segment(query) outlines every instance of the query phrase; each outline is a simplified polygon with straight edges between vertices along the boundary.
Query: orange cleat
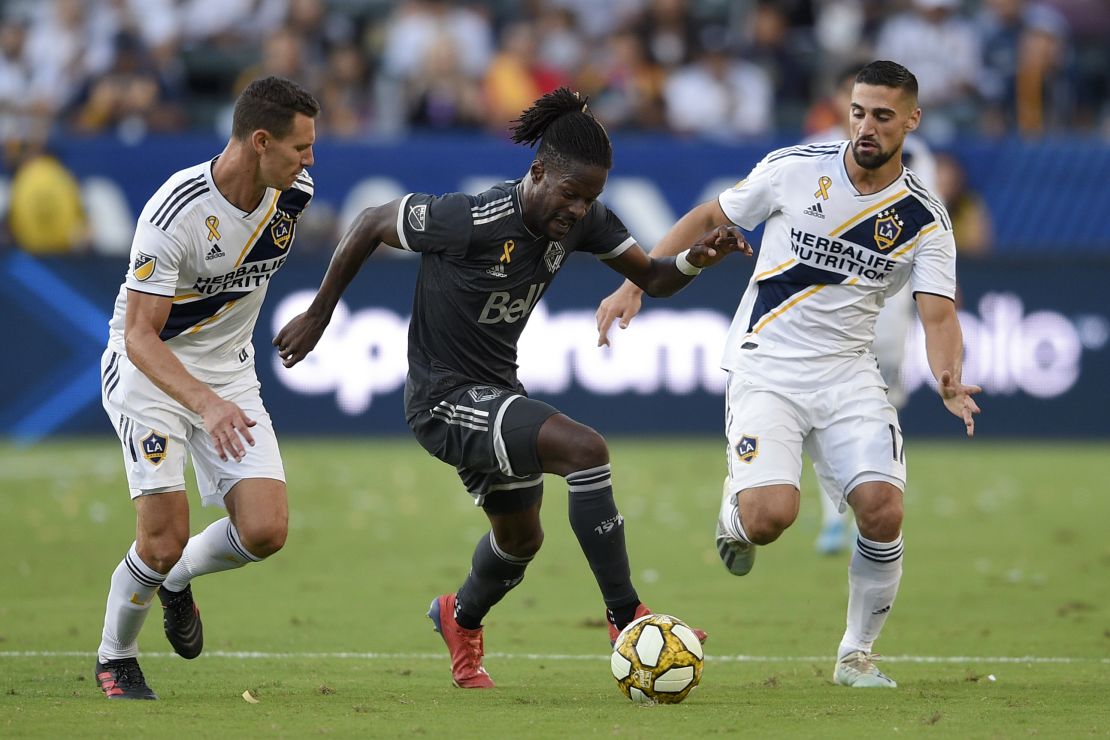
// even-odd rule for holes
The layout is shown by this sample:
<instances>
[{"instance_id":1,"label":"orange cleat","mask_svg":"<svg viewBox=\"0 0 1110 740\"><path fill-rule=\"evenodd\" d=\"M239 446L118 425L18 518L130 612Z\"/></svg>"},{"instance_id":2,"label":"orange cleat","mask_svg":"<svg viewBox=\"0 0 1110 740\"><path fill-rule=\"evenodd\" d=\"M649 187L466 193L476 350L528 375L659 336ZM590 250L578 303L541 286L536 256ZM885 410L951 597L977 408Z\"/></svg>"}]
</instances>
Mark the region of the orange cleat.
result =
<instances>
[{"instance_id":1,"label":"orange cleat","mask_svg":"<svg viewBox=\"0 0 1110 740\"><path fill-rule=\"evenodd\" d=\"M441 635L449 650L452 666L452 676L454 685L460 688L491 688L495 685L481 662L484 654L483 631L481 627L471 630L459 626L454 617L456 595L452 593L439 596L431 603L427 616L432 620L435 631Z\"/></svg>"}]
</instances>

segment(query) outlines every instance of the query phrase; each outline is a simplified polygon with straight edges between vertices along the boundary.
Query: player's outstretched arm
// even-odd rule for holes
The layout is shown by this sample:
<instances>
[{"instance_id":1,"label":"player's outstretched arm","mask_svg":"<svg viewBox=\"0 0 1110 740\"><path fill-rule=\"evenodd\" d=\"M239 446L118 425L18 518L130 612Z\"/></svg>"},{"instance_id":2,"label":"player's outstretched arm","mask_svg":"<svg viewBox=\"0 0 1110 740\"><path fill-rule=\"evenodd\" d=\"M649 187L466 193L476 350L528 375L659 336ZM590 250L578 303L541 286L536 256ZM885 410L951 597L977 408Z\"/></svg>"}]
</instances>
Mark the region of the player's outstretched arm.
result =
<instances>
[{"instance_id":1,"label":"player's outstretched arm","mask_svg":"<svg viewBox=\"0 0 1110 740\"><path fill-rule=\"evenodd\" d=\"M927 358L931 369L938 382L938 391L945 406L953 414L963 420L968 438L974 435L974 416L981 410L972 396L982 391L981 387L961 383L963 347L962 333L953 301L945 297L924 293L916 293L916 299L918 310L925 332Z\"/></svg>"},{"instance_id":2,"label":"player's outstretched arm","mask_svg":"<svg viewBox=\"0 0 1110 740\"><path fill-rule=\"evenodd\" d=\"M124 338L128 359L158 387L180 403L201 416L208 434L213 440L217 454L225 461L230 454L237 462L247 453L243 443L253 446L254 441L249 429L257 423L248 417L238 405L219 396L207 385L195 378L159 337L170 312L173 300L169 297L129 291L126 310Z\"/></svg>"},{"instance_id":3,"label":"player's outstretched arm","mask_svg":"<svg viewBox=\"0 0 1110 740\"><path fill-rule=\"evenodd\" d=\"M729 253L736 250L751 257L753 251L740 232L732 226L717 201L713 200L697 206L682 217L660 241L650 254L650 262L674 263L663 258L674 257L689 249L684 259L690 266L699 269L713 265ZM641 308L645 282L652 282L650 274L635 274L649 272L651 268L633 264L623 265L615 260L613 266L628 277L616 291L602 301L596 313L598 332L598 346L609 345L608 332L614 320L620 319L620 328L625 329ZM711 235L718 234L718 227L726 227L736 240L734 248L724 242L717 248ZM659 291L647 290L650 295L669 295L688 284L689 279L678 278L679 283ZM635 257L643 253L638 250L629 257Z\"/></svg>"},{"instance_id":4,"label":"player's outstretched arm","mask_svg":"<svg viewBox=\"0 0 1110 740\"><path fill-rule=\"evenodd\" d=\"M342 237L334 253L322 282L312 303L306 311L290 320L278 333L272 341L285 367L292 367L306 357L315 347L327 326L343 293L368 258L381 243L397 248L402 248L396 229L396 220L400 203L399 199L383 205L364 209Z\"/></svg>"}]
</instances>

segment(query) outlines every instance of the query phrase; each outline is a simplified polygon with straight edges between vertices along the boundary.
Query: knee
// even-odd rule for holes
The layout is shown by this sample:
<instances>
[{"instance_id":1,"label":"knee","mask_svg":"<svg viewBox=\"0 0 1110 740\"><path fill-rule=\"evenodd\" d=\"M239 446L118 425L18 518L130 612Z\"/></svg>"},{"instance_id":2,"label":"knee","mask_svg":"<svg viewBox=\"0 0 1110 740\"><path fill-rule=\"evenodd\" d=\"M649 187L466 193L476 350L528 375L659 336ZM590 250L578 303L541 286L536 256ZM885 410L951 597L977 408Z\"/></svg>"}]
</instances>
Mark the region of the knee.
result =
<instances>
[{"instance_id":1,"label":"knee","mask_svg":"<svg viewBox=\"0 0 1110 740\"><path fill-rule=\"evenodd\" d=\"M878 542L890 542L895 540L901 531L903 520L903 504L901 495L886 497L880 501L868 506L858 508L855 513L859 532L864 538Z\"/></svg>"},{"instance_id":2,"label":"knee","mask_svg":"<svg viewBox=\"0 0 1110 740\"><path fill-rule=\"evenodd\" d=\"M544 532L542 527L536 527L527 531L514 532L513 534L505 536L504 541L498 536L497 543L499 548L510 555L520 558L531 558L535 556L542 546L544 539Z\"/></svg>"},{"instance_id":3,"label":"knee","mask_svg":"<svg viewBox=\"0 0 1110 740\"><path fill-rule=\"evenodd\" d=\"M569 446L568 455L570 466L573 472L589 469L609 464L609 455L607 445L603 437L592 428L583 426L579 432L575 434Z\"/></svg>"},{"instance_id":4,"label":"knee","mask_svg":"<svg viewBox=\"0 0 1110 740\"><path fill-rule=\"evenodd\" d=\"M187 542L187 538L169 534L159 534L140 537L137 541L136 546L139 556L145 564L158 573L167 574L179 560Z\"/></svg>"},{"instance_id":5,"label":"knee","mask_svg":"<svg viewBox=\"0 0 1110 740\"><path fill-rule=\"evenodd\" d=\"M236 527L240 541L249 553L260 559L266 558L281 550L287 539L287 520L281 519L267 522L252 523Z\"/></svg>"},{"instance_id":6,"label":"knee","mask_svg":"<svg viewBox=\"0 0 1110 740\"><path fill-rule=\"evenodd\" d=\"M758 545L766 545L778 539L781 535L796 519L799 509L799 503L796 497L767 497L763 500L756 500L753 505L744 507L741 511L741 523L750 541Z\"/></svg>"}]
</instances>

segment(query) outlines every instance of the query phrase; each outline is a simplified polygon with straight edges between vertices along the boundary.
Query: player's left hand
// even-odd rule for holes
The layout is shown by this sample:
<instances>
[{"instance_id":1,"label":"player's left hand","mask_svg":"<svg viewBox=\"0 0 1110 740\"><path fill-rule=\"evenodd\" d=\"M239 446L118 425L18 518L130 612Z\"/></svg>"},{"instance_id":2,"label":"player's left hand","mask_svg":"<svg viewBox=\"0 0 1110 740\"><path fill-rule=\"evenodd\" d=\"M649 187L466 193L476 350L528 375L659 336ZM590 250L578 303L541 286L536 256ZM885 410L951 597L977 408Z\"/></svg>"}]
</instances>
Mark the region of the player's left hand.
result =
<instances>
[{"instance_id":1,"label":"player's left hand","mask_svg":"<svg viewBox=\"0 0 1110 740\"><path fill-rule=\"evenodd\" d=\"M729 254L736 252L749 256L753 256L753 250L738 227L732 226L719 226L705 234L690 247L687 260L691 265L701 268L711 267L716 264Z\"/></svg>"},{"instance_id":2,"label":"player's left hand","mask_svg":"<svg viewBox=\"0 0 1110 740\"><path fill-rule=\"evenodd\" d=\"M938 391L947 409L954 415L961 418L964 422L968 438L974 436L974 414L978 414L981 410L972 396L982 391L981 387L973 385L968 385L956 382L950 371L944 371L939 380Z\"/></svg>"}]
</instances>

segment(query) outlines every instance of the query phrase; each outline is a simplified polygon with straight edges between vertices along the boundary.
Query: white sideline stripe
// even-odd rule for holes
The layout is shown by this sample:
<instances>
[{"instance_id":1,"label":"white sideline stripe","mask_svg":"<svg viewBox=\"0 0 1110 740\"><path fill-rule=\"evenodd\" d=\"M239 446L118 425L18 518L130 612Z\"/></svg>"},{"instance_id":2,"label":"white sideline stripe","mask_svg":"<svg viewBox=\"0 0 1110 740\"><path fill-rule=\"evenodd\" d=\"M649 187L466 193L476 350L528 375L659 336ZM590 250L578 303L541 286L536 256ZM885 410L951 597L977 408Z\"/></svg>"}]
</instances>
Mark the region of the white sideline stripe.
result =
<instances>
[{"instance_id":1,"label":"white sideline stripe","mask_svg":"<svg viewBox=\"0 0 1110 740\"><path fill-rule=\"evenodd\" d=\"M446 657L443 652L409 653L349 652L269 652L247 651L204 651L203 657L238 659L295 659L408 660L441 660ZM1073 657L1011 656L936 656L884 655L880 659L885 663L954 664L970 663L981 664L1001 663L1006 664L1074 664L1093 663L1110 664L1110 658ZM823 656L708 655L704 659L711 662L763 663L790 662L808 663L830 661L835 658L831 654ZM486 652L485 658L504 659L566 661L609 661L609 654L551 654ZM93 658L97 653L90 651L0 651L0 658L39 657L72 657ZM143 652L141 658L177 658L177 654L170 652Z\"/></svg>"}]
</instances>

